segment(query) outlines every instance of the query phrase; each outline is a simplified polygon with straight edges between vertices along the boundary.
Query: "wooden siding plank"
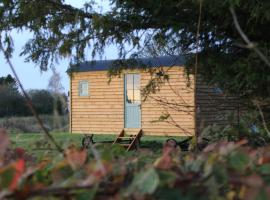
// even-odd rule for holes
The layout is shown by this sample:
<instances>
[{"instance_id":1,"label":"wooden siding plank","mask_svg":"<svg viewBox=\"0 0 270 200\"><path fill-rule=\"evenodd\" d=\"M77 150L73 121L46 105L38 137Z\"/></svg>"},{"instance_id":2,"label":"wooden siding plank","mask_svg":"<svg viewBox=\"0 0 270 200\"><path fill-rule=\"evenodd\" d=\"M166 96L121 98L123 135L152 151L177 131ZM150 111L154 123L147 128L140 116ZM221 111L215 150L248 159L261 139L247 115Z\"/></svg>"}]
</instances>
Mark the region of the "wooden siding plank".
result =
<instances>
[{"instance_id":1,"label":"wooden siding plank","mask_svg":"<svg viewBox=\"0 0 270 200\"><path fill-rule=\"evenodd\" d=\"M123 127L124 121L124 76L117 78L112 78L111 84L108 84L107 72L100 71L98 72L86 72L73 74L71 82L71 88L73 88L71 93L73 102L71 110L73 118L71 126L73 132L83 133L88 131L91 132L96 132L101 134L114 132L118 133ZM188 133L194 133L194 116L192 111L194 106L193 88L191 87L187 87L186 79L183 68L173 67L168 71L170 79L169 83L165 83L161 86L161 90L155 94L150 95L153 98L161 98L180 104L184 102L188 104L189 108L183 108L188 112L182 111L176 111L172 109L166 108L155 100L149 98L144 102L142 102L142 128L146 135L185 135ZM164 122L152 123L153 120L157 120L161 115L168 111L169 111L174 120L187 130L185 131L175 127ZM80 80L89 80L89 97L78 97L78 85ZM141 90L149 81L151 76L147 72L142 72L137 70L137 72L141 72ZM193 78L191 76L191 86ZM172 90L173 87L174 93Z\"/></svg>"}]
</instances>

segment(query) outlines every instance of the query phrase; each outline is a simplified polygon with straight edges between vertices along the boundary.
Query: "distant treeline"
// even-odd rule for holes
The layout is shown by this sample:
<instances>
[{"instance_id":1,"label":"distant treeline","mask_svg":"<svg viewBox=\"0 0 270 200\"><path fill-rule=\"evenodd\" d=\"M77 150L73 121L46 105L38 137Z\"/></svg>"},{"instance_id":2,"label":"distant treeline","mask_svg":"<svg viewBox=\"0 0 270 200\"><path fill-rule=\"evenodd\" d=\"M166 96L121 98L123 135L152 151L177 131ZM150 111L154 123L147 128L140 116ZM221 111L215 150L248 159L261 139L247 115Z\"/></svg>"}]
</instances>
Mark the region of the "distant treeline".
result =
<instances>
[{"instance_id":1,"label":"distant treeline","mask_svg":"<svg viewBox=\"0 0 270 200\"><path fill-rule=\"evenodd\" d=\"M25 99L19 91L18 87L14 78L10 75L4 77L0 77L0 117L21 116L28 116L32 115ZM57 94L50 91L42 89L43 90L29 90L28 93L35 108L38 114L43 114L50 115L57 111L61 115L65 114L67 110L67 98L65 94Z\"/></svg>"}]
</instances>

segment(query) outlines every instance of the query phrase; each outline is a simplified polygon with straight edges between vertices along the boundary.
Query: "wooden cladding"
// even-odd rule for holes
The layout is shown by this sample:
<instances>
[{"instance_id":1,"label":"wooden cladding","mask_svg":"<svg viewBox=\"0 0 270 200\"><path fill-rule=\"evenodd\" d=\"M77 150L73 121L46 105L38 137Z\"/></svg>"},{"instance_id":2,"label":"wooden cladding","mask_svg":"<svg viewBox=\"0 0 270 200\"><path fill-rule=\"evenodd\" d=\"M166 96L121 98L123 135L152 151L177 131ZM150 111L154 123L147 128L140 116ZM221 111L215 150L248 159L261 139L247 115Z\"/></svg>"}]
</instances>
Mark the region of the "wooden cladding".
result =
<instances>
[{"instance_id":1,"label":"wooden cladding","mask_svg":"<svg viewBox=\"0 0 270 200\"><path fill-rule=\"evenodd\" d=\"M121 77L117 78L113 78L109 84L108 81L107 72L103 71L96 72L87 72L73 73L71 77L71 96L72 100L71 109L72 116L71 131L75 133L118 133L119 130L123 129L124 123L124 119L123 115L124 111L124 101L123 80ZM78 85L82 79L89 82L89 96L79 96Z\"/></svg>"},{"instance_id":2,"label":"wooden cladding","mask_svg":"<svg viewBox=\"0 0 270 200\"><path fill-rule=\"evenodd\" d=\"M118 134L124 127L124 76L117 77L113 77L110 82L106 71L97 71L95 72L85 72L73 73L71 77L71 112L72 119L70 125L71 131L75 133L85 133ZM164 68L169 76L169 79L160 84L159 90L149 94L141 104L141 127L145 135L180 136L193 135L195 127L194 120L194 89L193 77L190 77L190 82L187 81L183 67L170 67ZM151 75L147 72L135 70L133 71L126 71L123 73L140 73L141 77L141 84L140 89L142 91L152 78L155 78L155 74ZM79 96L78 85L82 81L89 81L89 96Z\"/></svg>"},{"instance_id":3,"label":"wooden cladding","mask_svg":"<svg viewBox=\"0 0 270 200\"><path fill-rule=\"evenodd\" d=\"M197 82L197 91L196 95L197 103L197 126L199 131L203 130L207 126L215 124L218 125L226 125L230 123L237 123L237 119L237 117L233 117L236 121L230 122L229 121L227 116L232 115L237 116L240 108L239 107L239 99L236 97L225 95L222 90L216 87L207 85L203 82L200 77Z\"/></svg>"}]
</instances>

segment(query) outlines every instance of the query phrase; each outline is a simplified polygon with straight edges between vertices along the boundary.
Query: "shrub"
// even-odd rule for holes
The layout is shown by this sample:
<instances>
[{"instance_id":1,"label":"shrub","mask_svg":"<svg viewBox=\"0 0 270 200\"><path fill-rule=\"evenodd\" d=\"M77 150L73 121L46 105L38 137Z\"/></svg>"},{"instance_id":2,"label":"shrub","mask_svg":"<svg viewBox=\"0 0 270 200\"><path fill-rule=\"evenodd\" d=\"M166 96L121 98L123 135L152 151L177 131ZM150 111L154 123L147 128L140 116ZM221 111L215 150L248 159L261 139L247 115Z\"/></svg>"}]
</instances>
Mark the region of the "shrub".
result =
<instances>
[{"instance_id":1,"label":"shrub","mask_svg":"<svg viewBox=\"0 0 270 200\"><path fill-rule=\"evenodd\" d=\"M11 132L16 133L37 133L42 132L35 118L33 117L7 117L5 118L0 118L0 127L1 127L5 128ZM50 115L42 115L40 116L46 128L50 131L68 131L68 116L66 115L58 116L57 118L57 122L58 120L59 124L56 128L56 126L54 122L56 120L54 116Z\"/></svg>"}]
</instances>

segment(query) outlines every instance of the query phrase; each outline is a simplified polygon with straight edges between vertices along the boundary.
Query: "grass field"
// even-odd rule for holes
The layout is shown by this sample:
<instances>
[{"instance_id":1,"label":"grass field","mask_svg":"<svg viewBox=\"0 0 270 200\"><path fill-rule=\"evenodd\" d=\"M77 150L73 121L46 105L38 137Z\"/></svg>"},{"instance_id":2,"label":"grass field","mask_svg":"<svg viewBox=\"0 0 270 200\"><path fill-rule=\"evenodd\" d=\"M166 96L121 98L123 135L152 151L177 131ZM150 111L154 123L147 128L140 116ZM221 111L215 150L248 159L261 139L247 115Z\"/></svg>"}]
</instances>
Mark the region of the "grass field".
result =
<instances>
[{"instance_id":1,"label":"grass field","mask_svg":"<svg viewBox=\"0 0 270 200\"><path fill-rule=\"evenodd\" d=\"M43 155L53 155L54 150L54 146L48 142L44 134L40 133L25 133L15 134L11 134L12 147L14 148L19 147L23 148L28 152L39 157ZM80 134L73 134L66 132L61 132L57 133L52 133L52 134L56 141L58 143L64 148L68 146L73 145L80 147L82 139L84 135ZM169 138L167 137L146 136L142 137L140 147L150 149L156 152L160 151L164 142ZM94 135L94 142L99 143L106 141L109 142L101 145L111 145L109 141L113 141L117 135ZM175 138L179 141L183 139L182 137Z\"/></svg>"}]
</instances>

